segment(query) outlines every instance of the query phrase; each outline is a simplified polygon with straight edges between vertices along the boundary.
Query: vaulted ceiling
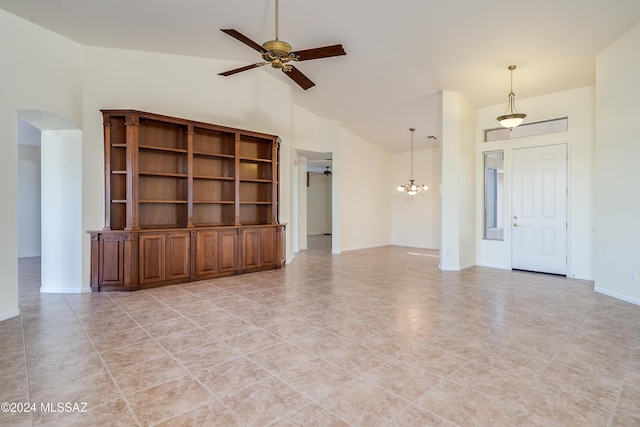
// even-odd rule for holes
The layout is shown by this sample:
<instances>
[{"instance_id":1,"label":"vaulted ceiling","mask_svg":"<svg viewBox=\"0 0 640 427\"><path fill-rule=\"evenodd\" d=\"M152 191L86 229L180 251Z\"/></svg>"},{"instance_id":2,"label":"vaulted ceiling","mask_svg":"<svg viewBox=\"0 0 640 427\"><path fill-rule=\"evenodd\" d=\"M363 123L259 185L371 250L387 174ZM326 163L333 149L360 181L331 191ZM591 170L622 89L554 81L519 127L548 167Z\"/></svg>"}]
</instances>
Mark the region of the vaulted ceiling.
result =
<instances>
[{"instance_id":1,"label":"vaulted ceiling","mask_svg":"<svg viewBox=\"0 0 640 427\"><path fill-rule=\"evenodd\" d=\"M595 84L595 55L640 21L640 0L453 0L449 1L417 0L386 1L374 0L336 0L310 1L280 0L280 39L289 42L297 50L341 43L347 52L346 56L304 62L295 65L318 85L305 92L276 70L266 67L227 77L212 75L212 79L230 78L243 79L246 73L265 72L274 74L291 84L296 103L322 117L340 121L345 128L392 152L408 151L408 127L416 127L416 149L431 142L425 136L437 134L439 91L446 90L461 92L476 107L506 103L509 86L508 64L517 64L513 86L519 99ZM275 0L18 0L0 0L1 8L85 45L101 46L234 60L241 66L260 61L258 53L221 32L220 28L234 28L258 43L273 39L275 31Z\"/></svg>"}]
</instances>

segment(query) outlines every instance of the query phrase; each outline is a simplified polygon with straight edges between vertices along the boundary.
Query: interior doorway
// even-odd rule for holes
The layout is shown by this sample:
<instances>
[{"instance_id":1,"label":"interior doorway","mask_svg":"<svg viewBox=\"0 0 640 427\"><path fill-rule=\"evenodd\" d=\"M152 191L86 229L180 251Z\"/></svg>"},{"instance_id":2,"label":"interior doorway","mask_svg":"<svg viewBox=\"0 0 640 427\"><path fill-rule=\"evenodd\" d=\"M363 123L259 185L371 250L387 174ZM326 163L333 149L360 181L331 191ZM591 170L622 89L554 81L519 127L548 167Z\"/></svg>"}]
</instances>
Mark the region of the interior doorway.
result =
<instances>
[{"instance_id":1,"label":"interior doorway","mask_svg":"<svg viewBox=\"0 0 640 427\"><path fill-rule=\"evenodd\" d=\"M309 250L331 253L332 219L332 160L330 156L325 158L316 160L312 159L308 160L307 166L307 245Z\"/></svg>"},{"instance_id":2,"label":"interior doorway","mask_svg":"<svg viewBox=\"0 0 640 427\"><path fill-rule=\"evenodd\" d=\"M298 211L298 246L300 250L310 250L334 253L335 246L333 232L334 215L333 166L332 153L298 150L299 184Z\"/></svg>"},{"instance_id":3,"label":"interior doorway","mask_svg":"<svg viewBox=\"0 0 640 427\"><path fill-rule=\"evenodd\" d=\"M19 186L18 198L40 199L40 212L29 219L30 224L19 224L18 243L19 248L26 247L26 238L33 242L39 238L40 246L30 245L33 249L30 254L23 250L23 256L29 255L36 256L39 248L41 268L41 292L50 293L75 293L91 291L88 285L83 287L82 272L82 241L84 234L82 227L82 131L73 123L52 113L42 111L24 110L18 112L18 142L19 147L28 140L33 147L36 133L39 135L40 166L40 186L33 182L28 186ZM25 228L32 226L35 221L39 221L38 236L24 233Z\"/></svg>"},{"instance_id":4,"label":"interior doorway","mask_svg":"<svg viewBox=\"0 0 640 427\"><path fill-rule=\"evenodd\" d=\"M513 195L512 218L512 268L517 269L563 275L567 275L567 144L553 145L513 150Z\"/></svg>"}]
</instances>

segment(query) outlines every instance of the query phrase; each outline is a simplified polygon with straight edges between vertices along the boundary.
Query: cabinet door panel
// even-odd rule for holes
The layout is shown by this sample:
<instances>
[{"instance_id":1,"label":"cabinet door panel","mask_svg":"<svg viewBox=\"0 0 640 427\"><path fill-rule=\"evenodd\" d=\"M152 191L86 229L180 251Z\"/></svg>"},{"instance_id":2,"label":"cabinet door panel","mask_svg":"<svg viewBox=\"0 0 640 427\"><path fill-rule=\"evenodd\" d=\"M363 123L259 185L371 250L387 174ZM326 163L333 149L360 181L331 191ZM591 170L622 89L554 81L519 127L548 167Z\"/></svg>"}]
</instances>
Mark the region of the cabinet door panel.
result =
<instances>
[{"instance_id":1,"label":"cabinet door panel","mask_svg":"<svg viewBox=\"0 0 640 427\"><path fill-rule=\"evenodd\" d=\"M141 234L139 240L139 262L140 284L148 284L163 281L165 280L165 233L160 234Z\"/></svg>"},{"instance_id":2,"label":"cabinet door panel","mask_svg":"<svg viewBox=\"0 0 640 427\"><path fill-rule=\"evenodd\" d=\"M246 270L256 269L260 267L261 263L260 258L260 229L254 228L244 229L243 248L243 269Z\"/></svg>"},{"instance_id":3,"label":"cabinet door panel","mask_svg":"<svg viewBox=\"0 0 640 427\"><path fill-rule=\"evenodd\" d=\"M208 231L198 231L196 241L196 276L204 276L210 274L218 273L218 232L216 231L206 230Z\"/></svg>"},{"instance_id":4,"label":"cabinet door panel","mask_svg":"<svg viewBox=\"0 0 640 427\"><path fill-rule=\"evenodd\" d=\"M238 235L236 230L220 231L219 234L219 257L220 261L219 268L219 272L236 272L238 267L237 256L237 247Z\"/></svg>"},{"instance_id":5,"label":"cabinet door panel","mask_svg":"<svg viewBox=\"0 0 640 427\"><path fill-rule=\"evenodd\" d=\"M189 277L189 260L190 238L189 233L181 232L175 233L167 233L166 238L166 258L165 279L168 280L184 279Z\"/></svg>"},{"instance_id":6,"label":"cabinet door panel","mask_svg":"<svg viewBox=\"0 0 640 427\"><path fill-rule=\"evenodd\" d=\"M124 241L121 235L111 236L105 234L101 236L101 249L100 253L101 257L100 263L101 267L99 273L100 286L124 286Z\"/></svg>"},{"instance_id":7,"label":"cabinet door panel","mask_svg":"<svg viewBox=\"0 0 640 427\"><path fill-rule=\"evenodd\" d=\"M261 257L261 266L267 268L271 267L275 267L277 262L277 250L276 229L273 227L266 228L261 228L261 246L262 250Z\"/></svg>"}]
</instances>

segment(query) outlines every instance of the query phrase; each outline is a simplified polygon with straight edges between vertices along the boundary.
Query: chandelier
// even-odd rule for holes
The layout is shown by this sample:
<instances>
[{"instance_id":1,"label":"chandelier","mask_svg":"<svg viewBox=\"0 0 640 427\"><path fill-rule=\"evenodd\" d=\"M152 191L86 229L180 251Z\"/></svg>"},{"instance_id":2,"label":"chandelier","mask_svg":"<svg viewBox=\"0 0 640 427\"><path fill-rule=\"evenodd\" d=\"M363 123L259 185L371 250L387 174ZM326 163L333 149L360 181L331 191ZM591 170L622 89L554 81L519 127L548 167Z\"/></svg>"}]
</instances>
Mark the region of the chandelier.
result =
<instances>
[{"instance_id":1,"label":"chandelier","mask_svg":"<svg viewBox=\"0 0 640 427\"><path fill-rule=\"evenodd\" d=\"M497 117L497 119L503 127L508 128L511 130L521 124L526 116L526 114L522 113L518 113L515 107L515 95L512 88L513 86L513 72L516 68L516 65L511 65L507 68L509 69L511 74L511 83L510 92L508 95L508 105L507 110L504 115Z\"/></svg>"},{"instance_id":2,"label":"chandelier","mask_svg":"<svg viewBox=\"0 0 640 427\"><path fill-rule=\"evenodd\" d=\"M425 191L428 190L428 186L424 185L416 184L413 175L413 134L416 128L410 128L411 134L411 155L410 174L410 178L409 183L402 184L397 187L398 191L406 193L411 196L413 196L421 191Z\"/></svg>"}]
</instances>

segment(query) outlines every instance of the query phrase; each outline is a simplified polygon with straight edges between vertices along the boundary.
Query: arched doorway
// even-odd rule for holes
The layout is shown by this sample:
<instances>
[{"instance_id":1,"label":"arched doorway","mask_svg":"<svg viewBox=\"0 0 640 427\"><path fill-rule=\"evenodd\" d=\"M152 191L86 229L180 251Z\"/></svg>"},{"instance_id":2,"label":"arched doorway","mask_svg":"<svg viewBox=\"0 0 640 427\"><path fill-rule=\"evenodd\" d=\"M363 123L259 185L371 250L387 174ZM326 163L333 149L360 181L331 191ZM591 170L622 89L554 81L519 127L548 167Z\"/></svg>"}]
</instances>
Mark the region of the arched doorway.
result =
<instances>
[{"instance_id":1,"label":"arched doorway","mask_svg":"<svg viewBox=\"0 0 640 427\"><path fill-rule=\"evenodd\" d=\"M82 224L81 192L82 186L82 131L72 122L49 112L29 110L20 110L18 114L18 120L27 123L40 132L40 245L42 278L40 292L53 293L77 293L90 290L82 287L82 239L83 235ZM18 125L18 146L27 138L23 132L27 127ZM19 191L37 191L33 189L19 187ZM25 225L19 225L19 229L25 229ZM18 240L24 237L19 234Z\"/></svg>"}]
</instances>

